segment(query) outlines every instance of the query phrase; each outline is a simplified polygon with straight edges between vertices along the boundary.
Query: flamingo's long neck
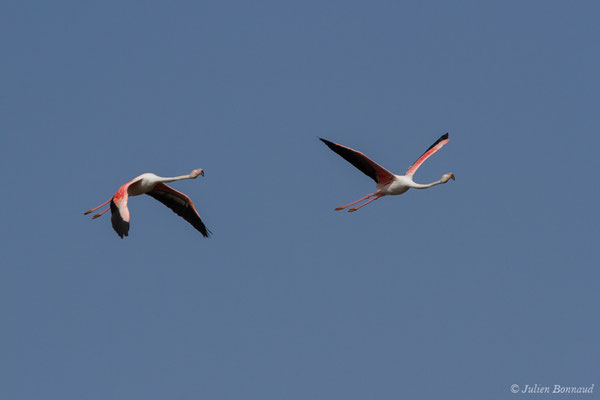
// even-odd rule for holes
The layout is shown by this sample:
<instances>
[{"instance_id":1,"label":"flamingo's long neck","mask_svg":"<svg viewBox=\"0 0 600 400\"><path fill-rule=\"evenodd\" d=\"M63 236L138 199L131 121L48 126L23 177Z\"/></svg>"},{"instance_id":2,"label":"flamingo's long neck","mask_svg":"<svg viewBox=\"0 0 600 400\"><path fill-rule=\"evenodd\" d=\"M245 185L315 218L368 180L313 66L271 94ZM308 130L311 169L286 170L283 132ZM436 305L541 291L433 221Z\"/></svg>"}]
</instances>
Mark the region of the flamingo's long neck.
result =
<instances>
[{"instance_id":1,"label":"flamingo's long neck","mask_svg":"<svg viewBox=\"0 0 600 400\"><path fill-rule=\"evenodd\" d=\"M164 183L176 181L186 179L192 179L195 177L191 174L174 177L161 177L151 173L145 173L134 179L128 187L127 192L129 196L137 196L148 193L149 191L153 190L155 186L159 183Z\"/></svg>"},{"instance_id":2,"label":"flamingo's long neck","mask_svg":"<svg viewBox=\"0 0 600 400\"><path fill-rule=\"evenodd\" d=\"M158 179L156 183L165 183L172 182L180 180L188 179L192 179L192 175L190 174L186 175L183 175L175 177L158 177Z\"/></svg>"},{"instance_id":3,"label":"flamingo's long neck","mask_svg":"<svg viewBox=\"0 0 600 400\"><path fill-rule=\"evenodd\" d=\"M446 183L441 179L439 180L431 183L425 184L421 184L413 182L412 183L411 187L415 189L424 189L444 183Z\"/></svg>"}]
</instances>

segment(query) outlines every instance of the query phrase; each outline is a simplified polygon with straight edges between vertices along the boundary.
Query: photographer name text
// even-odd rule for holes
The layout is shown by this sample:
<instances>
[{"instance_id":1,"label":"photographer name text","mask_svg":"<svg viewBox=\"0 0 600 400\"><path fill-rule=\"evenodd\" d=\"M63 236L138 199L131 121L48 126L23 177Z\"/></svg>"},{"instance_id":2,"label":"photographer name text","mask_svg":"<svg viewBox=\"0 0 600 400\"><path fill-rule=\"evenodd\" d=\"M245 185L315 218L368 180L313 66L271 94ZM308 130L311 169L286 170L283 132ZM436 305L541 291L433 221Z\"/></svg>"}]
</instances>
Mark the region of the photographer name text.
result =
<instances>
[{"instance_id":1,"label":"photographer name text","mask_svg":"<svg viewBox=\"0 0 600 400\"><path fill-rule=\"evenodd\" d=\"M595 384L588 386L565 386L558 384L547 386L536 384L531 385L527 384L520 386L516 384L512 384L509 390L513 393L542 394L592 394L594 389Z\"/></svg>"}]
</instances>

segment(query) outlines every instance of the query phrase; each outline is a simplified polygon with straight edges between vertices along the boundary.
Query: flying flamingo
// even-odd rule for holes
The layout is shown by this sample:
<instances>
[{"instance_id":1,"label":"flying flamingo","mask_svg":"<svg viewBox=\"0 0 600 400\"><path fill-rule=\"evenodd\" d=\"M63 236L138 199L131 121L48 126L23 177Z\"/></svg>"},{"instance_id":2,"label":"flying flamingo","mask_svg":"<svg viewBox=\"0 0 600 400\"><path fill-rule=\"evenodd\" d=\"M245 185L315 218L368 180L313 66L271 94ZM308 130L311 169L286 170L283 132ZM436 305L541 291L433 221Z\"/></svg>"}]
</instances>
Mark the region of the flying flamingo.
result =
<instances>
[{"instance_id":1,"label":"flying flamingo","mask_svg":"<svg viewBox=\"0 0 600 400\"><path fill-rule=\"evenodd\" d=\"M188 222L201 233L204 237L208 237L211 232L206 228L190 198L184 194L172 188L164 183L187 179L195 179L200 175L204 176L204 171L201 169L195 169L190 174L174 177L160 177L152 173L145 173L137 177L121 186L112 198L103 203L99 206L86 211L84 216L104 206L110 202L110 207L101 212L94 215L93 220L99 217L110 209L112 226L118 235L123 239L124 236L128 236L130 216L127 206L128 197L148 194L169 208Z\"/></svg>"},{"instance_id":2,"label":"flying flamingo","mask_svg":"<svg viewBox=\"0 0 600 400\"><path fill-rule=\"evenodd\" d=\"M381 197L389 195L399 195L404 193L411 188L420 189L424 189L441 184L447 183L450 179L455 180L454 173L448 173L443 175L440 180L427 184L418 184L413 181L413 175L417 170L429 157L442 148L445 144L449 142L448 132L439 138L434 144L427 149L407 171L404 175L396 175L390 172L370 159L362 153L345 146L334 143L324 139L320 138L328 147L375 181L377 185L377 191L367 195L358 200L343 206L338 207L334 210L339 211L365 200L370 199L360 206L351 208L347 211L353 212Z\"/></svg>"}]
</instances>

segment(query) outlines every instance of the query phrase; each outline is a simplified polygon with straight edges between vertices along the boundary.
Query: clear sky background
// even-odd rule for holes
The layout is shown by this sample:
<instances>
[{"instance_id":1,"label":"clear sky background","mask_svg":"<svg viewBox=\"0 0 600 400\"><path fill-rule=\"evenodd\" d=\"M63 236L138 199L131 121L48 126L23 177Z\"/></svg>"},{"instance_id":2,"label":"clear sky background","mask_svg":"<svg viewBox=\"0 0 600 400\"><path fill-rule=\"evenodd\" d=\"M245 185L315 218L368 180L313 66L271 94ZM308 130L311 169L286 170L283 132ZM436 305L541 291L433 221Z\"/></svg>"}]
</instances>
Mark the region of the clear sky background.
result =
<instances>
[{"instance_id":1,"label":"clear sky background","mask_svg":"<svg viewBox=\"0 0 600 400\"><path fill-rule=\"evenodd\" d=\"M511 394L511 384L596 386L595 394L568 398L597 398L600 391L598 228L599 174L600 8L597 2L519 1L487 2L313 1L49 2L8 0L0 5L1 80L0 159L3 181L0 235L3 244L0 274L0 399L23 399L513 399L534 396ZM172 184L192 198L214 236L208 240L148 195L130 199L131 235L122 241L111 228L109 215L93 221L82 212L108 199L120 185L145 171L168 177L187 173L196 167L205 169L206 177ZM452 141L423 165L414 179L425 184L453 171L457 181L426 190L378 200L353 215L332 209L375 191L373 182L317 140L322 137L359 149L394 172L401 173L445 131Z\"/></svg>"}]
</instances>

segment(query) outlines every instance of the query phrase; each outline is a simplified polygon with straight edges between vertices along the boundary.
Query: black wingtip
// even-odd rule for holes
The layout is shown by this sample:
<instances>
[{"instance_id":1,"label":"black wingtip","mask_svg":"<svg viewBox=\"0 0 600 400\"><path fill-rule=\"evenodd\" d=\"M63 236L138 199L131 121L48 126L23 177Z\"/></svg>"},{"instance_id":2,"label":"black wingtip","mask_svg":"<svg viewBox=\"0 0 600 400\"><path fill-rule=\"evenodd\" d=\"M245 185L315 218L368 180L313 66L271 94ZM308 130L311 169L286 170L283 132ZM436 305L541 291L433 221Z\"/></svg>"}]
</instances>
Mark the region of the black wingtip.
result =
<instances>
[{"instance_id":1,"label":"black wingtip","mask_svg":"<svg viewBox=\"0 0 600 400\"><path fill-rule=\"evenodd\" d=\"M212 234L213 234L211 230L210 230L204 226L202 230L200 230L198 229L204 238L210 238Z\"/></svg>"},{"instance_id":2,"label":"black wingtip","mask_svg":"<svg viewBox=\"0 0 600 400\"><path fill-rule=\"evenodd\" d=\"M447 132L439 138L441 139L439 140L445 140L449 138L449 133Z\"/></svg>"},{"instance_id":3,"label":"black wingtip","mask_svg":"<svg viewBox=\"0 0 600 400\"><path fill-rule=\"evenodd\" d=\"M339 147L340 146L335 143L323 138L319 138L324 144L332 150L338 152L334 149L337 147Z\"/></svg>"}]
</instances>

